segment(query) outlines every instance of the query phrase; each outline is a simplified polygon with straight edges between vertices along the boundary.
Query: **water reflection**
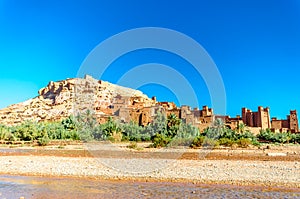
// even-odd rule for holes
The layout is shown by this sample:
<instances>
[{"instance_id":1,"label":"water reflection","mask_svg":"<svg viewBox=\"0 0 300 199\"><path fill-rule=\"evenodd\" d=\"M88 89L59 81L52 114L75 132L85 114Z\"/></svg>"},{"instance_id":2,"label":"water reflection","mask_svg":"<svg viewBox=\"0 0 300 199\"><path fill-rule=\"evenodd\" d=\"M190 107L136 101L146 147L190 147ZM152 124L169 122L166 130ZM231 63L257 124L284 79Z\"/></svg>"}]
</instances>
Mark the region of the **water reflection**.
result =
<instances>
[{"instance_id":1,"label":"water reflection","mask_svg":"<svg viewBox=\"0 0 300 199\"><path fill-rule=\"evenodd\" d=\"M288 190L273 190L260 187L243 187L219 185L207 185L203 184L197 185L190 183L178 183L156 182L139 182L117 181L94 180L86 179L62 178L31 177L25 176L18 176L0 175L0 198L8 198L6 199L25 197L26 199L31 198L300 198L300 189Z\"/></svg>"}]
</instances>

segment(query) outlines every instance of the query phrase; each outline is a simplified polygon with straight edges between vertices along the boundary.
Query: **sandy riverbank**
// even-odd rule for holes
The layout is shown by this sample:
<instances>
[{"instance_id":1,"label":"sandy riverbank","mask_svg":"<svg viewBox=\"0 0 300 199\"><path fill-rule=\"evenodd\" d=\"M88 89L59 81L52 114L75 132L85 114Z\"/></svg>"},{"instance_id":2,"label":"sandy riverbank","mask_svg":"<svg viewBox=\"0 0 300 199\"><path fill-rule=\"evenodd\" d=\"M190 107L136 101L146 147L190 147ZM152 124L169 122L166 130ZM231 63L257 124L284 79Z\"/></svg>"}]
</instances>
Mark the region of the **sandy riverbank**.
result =
<instances>
[{"instance_id":1,"label":"sandy riverbank","mask_svg":"<svg viewBox=\"0 0 300 199\"><path fill-rule=\"evenodd\" d=\"M66 149L62 150L56 149L34 149L36 153L25 153L16 152L6 153L2 150L0 158L0 173L4 174L25 175L52 176L62 176L107 179L121 179L147 181L179 181L201 183L219 183L239 185L247 185L278 186L296 188L300 188L300 163L298 159L297 148L288 148L289 153L281 148L276 150L274 148L272 152L288 153L287 158L291 155L295 159L284 160L280 160L280 157L271 157L265 160L262 157L268 157L265 151L253 150L234 150L230 152L230 156L226 150L210 151L211 158L196 156L199 158L169 158L173 157L181 157L185 154L199 153L199 150L186 150L179 156L176 154L183 150L175 149L168 149L168 151L160 151L160 155L156 157L149 151L138 152L133 150L106 149L105 153L96 154L96 157L79 149ZM80 151L81 157L68 155L63 151ZM222 154L214 159L212 154ZM256 160L248 157L261 157L261 159ZM55 151L52 155L44 152ZM170 156L163 154L174 154ZM60 156L59 153L66 154ZM230 159L232 156L237 158ZM237 157L246 157L238 159Z\"/></svg>"},{"instance_id":2,"label":"sandy riverbank","mask_svg":"<svg viewBox=\"0 0 300 199\"><path fill-rule=\"evenodd\" d=\"M159 165L159 163L149 159L118 159L110 160L106 159L88 158L56 157L44 156L2 156L0 159L0 173L4 174L25 175L52 176L87 177L105 179L133 179L145 181L181 181L203 183L221 183L239 185L254 185L291 187L300 188L300 162L288 162L274 161L270 162L254 161L207 160L173 160L175 161L161 160L166 164L161 164L161 168L156 168L151 171L145 171L145 169L137 168L143 165L155 164ZM132 168L132 170L125 169L120 170L125 164L127 168ZM119 164L119 168L114 168L117 164ZM136 172L140 170L143 172Z\"/></svg>"}]
</instances>

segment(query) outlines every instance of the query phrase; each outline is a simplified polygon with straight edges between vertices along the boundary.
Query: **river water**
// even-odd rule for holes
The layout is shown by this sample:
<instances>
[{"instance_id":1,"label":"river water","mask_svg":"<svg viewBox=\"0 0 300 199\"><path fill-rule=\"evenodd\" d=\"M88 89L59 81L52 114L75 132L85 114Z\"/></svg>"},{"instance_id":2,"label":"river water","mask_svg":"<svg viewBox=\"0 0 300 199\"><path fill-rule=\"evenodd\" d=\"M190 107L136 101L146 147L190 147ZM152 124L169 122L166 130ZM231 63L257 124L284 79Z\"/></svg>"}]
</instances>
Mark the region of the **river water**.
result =
<instances>
[{"instance_id":1,"label":"river water","mask_svg":"<svg viewBox=\"0 0 300 199\"><path fill-rule=\"evenodd\" d=\"M218 185L197 184L187 183L155 182L139 182L117 181L65 178L56 178L20 176L0 175L0 199L4 198L9 199L24 197L25 199L34 198L42 199L43 198L49 198L53 199L58 198L138 198L300 198L300 189L273 189L261 187Z\"/></svg>"}]
</instances>

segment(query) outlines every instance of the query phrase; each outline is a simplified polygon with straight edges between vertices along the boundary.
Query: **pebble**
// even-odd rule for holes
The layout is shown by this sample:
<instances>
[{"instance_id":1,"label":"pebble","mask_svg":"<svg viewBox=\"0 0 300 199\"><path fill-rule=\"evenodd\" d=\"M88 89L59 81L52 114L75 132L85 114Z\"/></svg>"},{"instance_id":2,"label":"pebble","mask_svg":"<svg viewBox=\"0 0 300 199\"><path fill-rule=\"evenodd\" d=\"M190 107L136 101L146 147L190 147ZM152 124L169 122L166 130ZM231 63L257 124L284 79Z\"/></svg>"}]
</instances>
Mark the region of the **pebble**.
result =
<instances>
[{"instance_id":1,"label":"pebble","mask_svg":"<svg viewBox=\"0 0 300 199\"><path fill-rule=\"evenodd\" d=\"M103 177L120 180L126 178L138 178L167 180L174 179L195 182L226 182L234 184L242 183L243 184L280 185L295 187L300 187L300 166L299 162L285 161L244 161L216 160L176 160L169 162L162 159L156 161L155 159L106 159L102 161L98 158L58 157L38 156L0 156L0 173L7 174L12 173L19 174L42 175L53 175L58 176L62 175L73 176L98 177ZM5 164L7 159L12 160L10 165Z\"/></svg>"}]
</instances>

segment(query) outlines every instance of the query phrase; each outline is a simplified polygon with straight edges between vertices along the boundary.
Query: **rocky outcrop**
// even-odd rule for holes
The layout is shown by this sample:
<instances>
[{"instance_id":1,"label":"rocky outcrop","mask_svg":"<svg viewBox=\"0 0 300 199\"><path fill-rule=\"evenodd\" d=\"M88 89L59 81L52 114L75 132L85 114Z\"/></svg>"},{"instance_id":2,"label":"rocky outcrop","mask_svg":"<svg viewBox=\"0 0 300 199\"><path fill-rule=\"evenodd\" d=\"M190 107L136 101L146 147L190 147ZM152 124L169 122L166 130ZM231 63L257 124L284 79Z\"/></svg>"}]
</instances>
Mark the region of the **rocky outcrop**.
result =
<instances>
[{"instance_id":1,"label":"rocky outcrop","mask_svg":"<svg viewBox=\"0 0 300 199\"><path fill-rule=\"evenodd\" d=\"M24 102L12 105L0 110L0 124L15 125L27 120L36 121L56 121L67 117L73 114L75 115L88 109L93 110L98 117L110 116L114 115L114 102L121 97L122 98L127 98L131 100L125 100L123 106L131 106L135 103L138 103L145 107L155 105L156 102L148 97L140 91L120 86L103 81L94 79L90 76L86 76L83 79L79 78L67 79L62 81L54 82L51 81L47 86L38 91L38 96L32 99L30 99Z\"/></svg>"}]
</instances>

